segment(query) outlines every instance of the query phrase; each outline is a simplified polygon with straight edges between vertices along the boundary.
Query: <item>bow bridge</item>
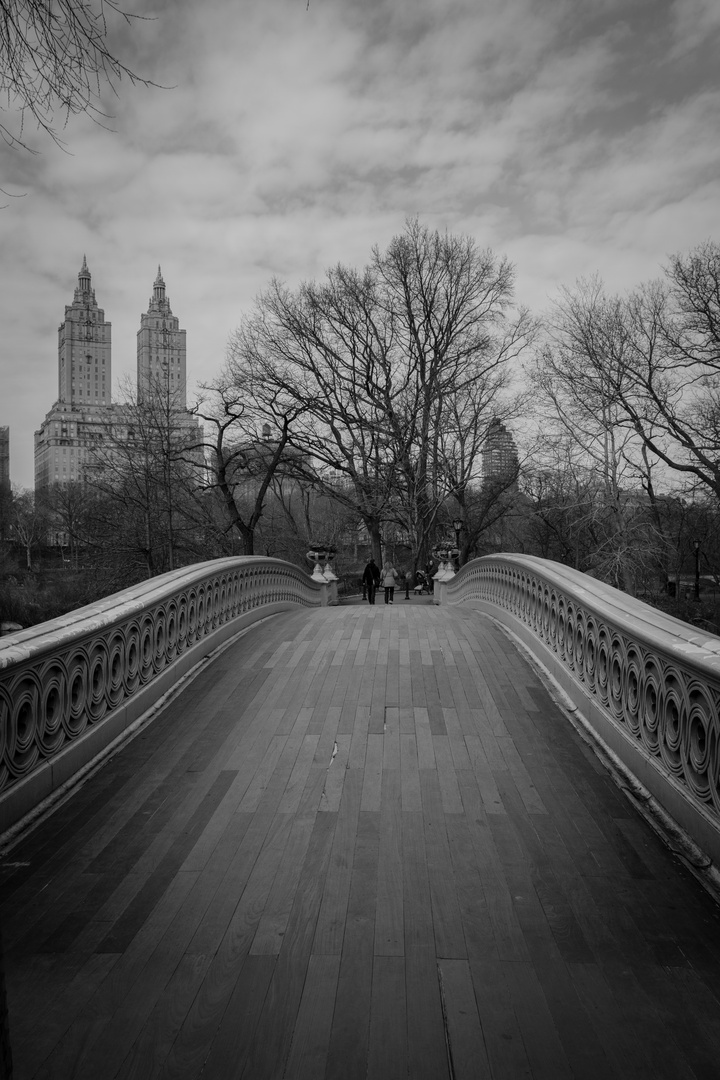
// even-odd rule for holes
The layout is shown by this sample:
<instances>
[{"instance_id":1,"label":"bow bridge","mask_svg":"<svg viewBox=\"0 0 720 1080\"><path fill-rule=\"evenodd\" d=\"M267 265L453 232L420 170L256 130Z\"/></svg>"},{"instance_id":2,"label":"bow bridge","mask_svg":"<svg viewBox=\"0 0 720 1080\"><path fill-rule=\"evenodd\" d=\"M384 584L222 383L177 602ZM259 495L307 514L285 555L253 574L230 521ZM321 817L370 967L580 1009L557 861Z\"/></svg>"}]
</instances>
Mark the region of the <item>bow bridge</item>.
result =
<instances>
[{"instance_id":1,"label":"bow bridge","mask_svg":"<svg viewBox=\"0 0 720 1080\"><path fill-rule=\"evenodd\" d=\"M165 575L65 617L0 640L0 911L7 1006L1 1041L16 1078L354 1078L673 1078L717 1077L720 1055L720 739L720 642L570 569L536 558L508 555L477 559L437 586L433 599L396 592L394 605L336 602L330 582L266 557L217 560Z\"/></svg>"}]
</instances>

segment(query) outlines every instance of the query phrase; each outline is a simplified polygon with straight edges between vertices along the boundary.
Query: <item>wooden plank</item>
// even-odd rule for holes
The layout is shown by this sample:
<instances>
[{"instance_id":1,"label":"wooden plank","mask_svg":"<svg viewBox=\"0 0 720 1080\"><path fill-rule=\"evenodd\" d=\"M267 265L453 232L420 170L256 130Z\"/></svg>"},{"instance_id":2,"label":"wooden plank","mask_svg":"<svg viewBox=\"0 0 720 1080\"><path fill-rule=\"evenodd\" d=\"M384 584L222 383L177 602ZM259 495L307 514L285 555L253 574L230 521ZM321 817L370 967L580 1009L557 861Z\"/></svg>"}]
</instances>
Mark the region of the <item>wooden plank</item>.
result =
<instances>
[{"instance_id":1,"label":"wooden plank","mask_svg":"<svg viewBox=\"0 0 720 1080\"><path fill-rule=\"evenodd\" d=\"M406 956L412 948L434 949L434 940L431 899L425 848L425 841L422 812L403 812L402 817L403 912L403 919Z\"/></svg>"},{"instance_id":2,"label":"wooden plank","mask_svg":"<svg viewBox=\"0 0 720 1080\"><path fill-rule=\"evenodd\" d=\"M373 673L372 690L370 705L370 714L368 730L368 734L383 734L385 723L387 668L386 664L376 663Z\"/></svg>"},{"instance_id":3,"label":"wooden plank","mask_svg":"<svg viewBox=\"0 0 720 1080\"><path fill-rule=\"evenodd\" d=\"M374 955L399 956L404 954L402 855L401 794L400 777L395 769L383 773L378 866L377 901L375 920Z\"/></svg>"},{"instance_id":4,"label":"wooden plank","mask_svg":"<svg viewBox=\"0 0 720 1080\"><path fill-rule=\"evenodd\" d=\"M382 745L382 769L400 769L400 731L397 707L388 709Z\"/></svg>"},{"instance_id":5,"label":"wooden plank","mask_svg":"<svg viewBox=\"0 0 720 1080\"><path fill-rule=\"evenodd\" d=\"M303 991L330 854L336 821L333 814L317 814L312 834L295 895L288 925L259 1019L253 1043L243 1075L258 1080L268 1080L283 1075Z\"/></svg>"},{"instance_id":6,"label":"wooden plank","mask_svg":"<svg viewBox=\"0 0 720 1080\"><path fill-rule=\"evenodd\" d=\"M503 965L502 974L519 1027L525 1051L531 1064L533 1078L539 1080L573 1080L574 1073L571 1068L532 964L515 963Z\"/></svg>"},{"instance_id":7,"label":"wooden plank","mask_svg":"<svg viewBox=\"0 0 720 1080\"><path fill-rule=\"evenodd\" d=\"M379 812L361 812L359 816L351 882L336 999L325 1075L328 1080L359 1080L366 1076L373 960L374 921L377 895L377 873L379 850Z\"/></svg>"},{"instance_id":8,"label":"wooden plank","mask_svg":"<svg viewBox=\"0 0 720 1080\"><path fill-rule=\"evenodd\" d=\"M157 1075L163 1068L183 1019L200 985L208 963L208 958L185 954L181 959L151 1014L129 1051L116 1075L117 1080L131 1080L143 1075ZM108 1068L112 1067L108 1059Z\"/></svg>"},{"instance_id":9,"label":"wooden plank","mask_svg":"<svg viewBox=\"0 0 720 1080\"><path fill-rule=\"evenodd\" d=\"M465 742L464 734L458 716L457 708L444 708L443 712L450 748L455 769L468 769L472 767Z\"/></svg>"},{"instance_id":10,"label":"wooden plank","mask_svg":"<svg viewBox=\"0 0 720 1080\"><path fill-rule=\"evenodd\" d=\"M370 709L368 705L358 705L356 709L349 756L348 761L348 769L364 769L367 744Z\"/></svg>"},{"instance_id":11,"label":"wooden plank","mask_svg":"<svg viewBox=\"0 0 720 1080\"><path fill-rule=\"evenodd\" d=\"M526 1052L518 1020L504 974L514 963L486 959L469 961L478 1012L484 1036L485 1046L492 1076L512 1078L512 1080L533 1080L533 1071Z\"/></svg>"},{"instance_id":12,"label":"wooden plank","mask_svg":"<svg viewBox=\"0 0 720 1080\"><path fill-rule=\"evenodd\" d=\"M422 811L425 845L425 854L432 908L434 934L437 956L445 958L464 958L467 954L450 853L440 788L436 774L425 769L420 775L422 794Z\"/></svg>"},{"instance_id":13,"label":"wooden plank","mask_svg":"<svg viewBox=\"0 0 720 1080\"><path fill-rule=\"evenodd\" d=\"M415 735L415 724L414 711L411 705L406 706L400 706L398 711L399 731L401 735Z\"/></svg>"},{"instance_id":14,"label":"wooden plank","mask_svg":"<svg viewBox=\"0 0 720 1080\"><path fill-rule=\"evenodd\" d=\"M603 1045L617 1075L624 1079L649 1080L653 1077L664 1077L669 1079L670 1074L663 1070L658 1073L654 1063L649 1059L648 1048L637 1037L637 1030L632 1019L621 1010L607 983L604 972L596 965L581 965L570 965L569 970L577 993L581 1003L592 1020L597 1036Z\"/></svg>"},{"instance_id":15,"label":"wooden plank","mask_svg":"<svg viewBox=\"0 0 720 1080\"><path fill-rule=\"evenodd\" d=\"M453 1080L493 1080L488 1059L468 961L460 959L439 959L438 964L442 1004L447 1036L449 1058L451 1063Z\"/></svg>"},{"instance_id":16,"label":"wooden plank","mask_svg":"<svg viewBox=\"0 0 720 1080\"><path fill-rule=\"evenodd\" d=\"M323 792L318 808L321 811L337 812L340 806L345 781L347 776L348 762L351 745L351 736L338 734L334 746L327 769Z\"/></svg>"},{"instance_id":17,"label":"wooden plank","mask_svg":"<svg viewBox=\"0 0 720 1080\"><path fill-rule=\"evenodd\" d=\"M293 821L287 844L267 898L249 951L251 955L278 955L282 945L302 868L315 823L313 817L307 816Z\"/></svg>"},{"instance_id":18,"label":"wooden plank","mask_svg":"<svg viewBox=\"0 0 720 1080\"><path fill-rule=\"evenodd\" d=\"M656 1076L665 1080L693 1080L695 1073L688 1063L678 1042L675 1023L668 1025L653 1001L648 999L642 987L627 964L605 964L603 968L603 976L618 1007L627 1031L643 1031L642 1060ZM572 965L574 979L582 965ZM583 965L586 971L589 965Z\"/></svg>"},{"instance_id":19,"label":"wooden plank","mask_svg":"<svg viewBox=\"0 0 720 1080\"><path fill-rule=\"evenodd\" d=\"M599 1038L589 1014L580 1002L566 965L562 961L549 962L533 965L532 969L521 966L518 974L526 974L534 982L536 978L548 1008L564 1054L573 1076L581 1076L590 1080L611 1080L618 1075L603 1040ZM544 1007L541 1000L540 1009L544 1014Z\"/></svg>"},{"instance_id":20,"label":"wooden plank","mask_svg":"<svg viewBox=\"0 0 720 1080\"><path fill-rule=\"evenodd\" d=\"M238 809L240 813L251 813L256 810L269 781L275 770L287 742L287 736L276 736L271 741L260 765L257 770L253 779L249 785Z\"/></svg>"},{"instance_id":21,"label":"wooden plank","mask_svg":"<svg viewBox=\"0 0 720 1080\"><path fill-rule=\"evenodd\" d=\"M547 814L547 810L527 769L512 738L500 738L498 742L501 753L507 765L508 769L528 813L533 814Z\"/></svg>"},{"instance_id":22,"label":"wooden plank","mask_svg":"<svg viewBox=\"0 0 720 1080\"><path fill-rule=\"evenodd\" d=\"M147 946L126 950L123 959L114 964L107 979L93 1000L87 1014L75 1020L46 1061L41 1074L60 1079L66 1076L86 1080L99 1075L114 1075L128 1054L173 976L211 898L217 890L219 880L203 876L196 879L194 887L163 936L146 952Z\"/></svg>"},{"instance_id":23,"label":"wooden plank","mask_svg":"<svg viewBox=\"0 0 720 1080\"><path fill-rule=\"evenodd\" d=\"M436 762L432 735L429 721L428 710L423 707L414 707L415 730L418 752L418 769L434 769Z\"/></svg>"},{"instance_id":24,"label":"wooden plank","mask_svg":"<svg viewBox=\"0 0 720 1080\"><path fill-rule=\"evenodd\" d=\"M435 755L437 778L439 782L444 812L450 814L454 813L462 814L464 810L455 771L455 767L448 737L433 735L433 743Z\"/></svg>"},{"instance_id":25,"label":"wooden plank","mask_svg":"<svg viewBox=\"0 0 720 1080\"><path fill-rule=\"evenodd\" d=\"M486 957L497 959L498 953L489 908L475 857L475 852L466 819L457 815L451 815L445 820L456 888L458 904L464 935L467 956L479 959Z\"/></svg>"},{"instance_id":26,"label":"wooden plank","mask_svg":"<svg viewBox=\"0 0 720 1080\"><path fill-rule=\"evenodd\" d=\"M186 1073L194 1068L199 1071L208 1046L219 1026L234 992L237 980L246 961L264 906L290 834L292 819L290 815L276 815L263 826L256 813L254 824L258 825L253 845L258 852L257 860L244 859L242 869L238 866L246 881L239 900L231 908L231 917L219 941L207 943L212 947L205 954L210 962L199 991L190 1005L164 1066L164 1072L169 1076ZM252 849L249 839L245 846L247 852ZM241 881L235 881L235 895ZM214 920L216 927L220 929L220 921ZM227 899L220 896L220 903ZM250 837L251 829L245 836Z\"/></svg>"},{"instance_id":27,"label":"wooden plank","mask_svg":"<svg viewBox=\"0 0 720 1080\"><path fill-rule=\"evenodd\" d=\"M402 809L408 811L421 811L422 807L417 742L414 734L400 734L400 769L402 800Z\"/></svg>"},{"instance_id":28,"label":"wooden plank","mask_svg":"<svg viewBox=\"0 0 720 1080\"><path fill-rule=\"evenodd\" d=\"M407 1076L407 1032L405 976L405 961L403 956L376 955L373 964L370 1010L366 1080L387 1080L392 1077Z\"/></svg>"},{"instance_id":29,"label":"wooden plank","mask_svg":"<svg viewBox=\"0 0 720 1080\"><path fill-rule=\"evenodd\" d=\"M298 808L315 756L319 740L322 733L322 723L311 723L304 737L278 807L278 813L294 813Z\"/></svg>"},{"instance_id":30,"label":"wooden plank","mask_svg":"<svg viewBox=\"0 0 720 1080\"><path fill-rule=\"evenodd\" d=\"M81 1018L92 1014L94 998L114 965L118 962L119 955L106 954L101 956L91 955L84 964L78 964L67 980L63 980L57 994L46 972L34 972L30 994L37 999L37 984L51 992L39 1015L25 1004L17 992L11 996L9 1022L10 1038L15 1077L34 1076L53 1051L68 1029Z\"/></svg>"},{"instance_id":31,"label":"wooden plank","mask_svg":"<svg viewBox=\"0 0 720 1080\"><path fill-rule=\"evenodd\" d=\"M340 955L311 955L308 962L307 974L299 1010L293 1033L290 1051L285 1069L285 1075L293 1080L314 1080L324 1076L329 1044L332 1018L339 974Z\"/></svg>"},{"instance_id":32,"label":"wooden plank","mask_svg":"<svg viewBox=\"0 0 720 1080\"><path fill-rule=\"evenodd\" d=\"M445 1021L443 1013L435 950L415 945L406 950L405 966L406 970L406 996L408 1047L408 1062L407 1075L415 1080L450 1080L451 1076L447 1050Z\"/></svg>"},{"instance_id":33,"label":"wooden plank","mask_svg":"<svg viewBox=\"0 0 720 1080\"><path fill-rule=\"evenodd\" d=\"M337 706L329 706L327 712L320 737L317 744L313 764L329 767L335 747L341 713L341 708Z\"/></svg>"},{"instance_id":34,"label":"wooden plank","mask_svg":"<svg viewBox=\"0 0 720 1080\"><path fill-rule=\"evenodd\" d=\"M341 955L353 867L353 857L356 841L363 778L361 770L347 770L343 767L343 774L346 778L342 792L342 800L339 805L335 837L331 851L328 870L316 928L313 954Z\"/></svg>"},{"instance_id":35,"label":"wooden plank","mask_svg":"<svg viewBox=\"0 0 720 1080\"><path fill-rule=\"evenodd\" d=\"M177 838L156 868L96 948L97 952L118 953L126 950L130 942L140 930L180 869L187 853L201 833L205 825L230 785L235 774L229 771L220 772L215 782L191 820L187 823L186 830Z\"/></svg>"},{"instance_id":36,"label":"wooden plank","mask_svg":"<svg viewBox=\"0 0 720 1080\"><path fill-rule=\"evenodd\" d=\"M367 738L367 747L363 777L363 785L361 805L361 811L380 811L384 745L384 736L380 734L369 734Z\"/></svg>"},{"instance_id":37,"label":"wooden plank","mask_svg":"<svg viewBox=\"0 0 720 1080\"><path fill-rule=\"evenodd\" d=\"M671 1031L694 1075L705 1080L713 1080L720 1057L720 1001L703 980L702 974L693 968L685 967L667 969L654 964L632 964L632 972L646 995L654 1004L664 1025Z\"/></svg>"},{"instance_id":38,"label":"wooden plank","mask_svg":"<svg viewBox=\"0 0 720 1080\"><path fill-rule=\"evenodd\" d=\"M165 1069L164 1080L169 1080L174 1076L200 1076L200 1068L207 1080L219 1080L224 1077L241 1077L250 1056L258 1022L277 961L275 956L246 956L239 970L226 1006L203 1048L207 1055L204 1062L193 1072L185 1067L184 1056L178 1055L169 1061Z\"/></svg>"}]
</instances>

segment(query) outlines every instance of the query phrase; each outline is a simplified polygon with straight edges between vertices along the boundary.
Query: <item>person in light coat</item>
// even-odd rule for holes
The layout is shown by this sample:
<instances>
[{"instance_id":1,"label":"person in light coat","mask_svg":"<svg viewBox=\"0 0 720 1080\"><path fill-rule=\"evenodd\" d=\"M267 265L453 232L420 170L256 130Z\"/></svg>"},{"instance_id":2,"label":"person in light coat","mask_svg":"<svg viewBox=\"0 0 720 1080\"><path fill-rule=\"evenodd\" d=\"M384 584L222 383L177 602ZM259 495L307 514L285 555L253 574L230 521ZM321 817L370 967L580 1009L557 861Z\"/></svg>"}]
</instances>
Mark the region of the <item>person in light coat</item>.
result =
<instances>
[{"instance_id":1,"label":"person in light coat","mask_svg":"<svg viewBox=\"0 0 720 1080\"><path fill-rule=\"evenodd\" d=\"M383 567L381 574L381 578L385 593L385 604L393 604L394 590L395 586L398 580L399 575L391 562L387 562Z\"/></svg>"}]
</instances>

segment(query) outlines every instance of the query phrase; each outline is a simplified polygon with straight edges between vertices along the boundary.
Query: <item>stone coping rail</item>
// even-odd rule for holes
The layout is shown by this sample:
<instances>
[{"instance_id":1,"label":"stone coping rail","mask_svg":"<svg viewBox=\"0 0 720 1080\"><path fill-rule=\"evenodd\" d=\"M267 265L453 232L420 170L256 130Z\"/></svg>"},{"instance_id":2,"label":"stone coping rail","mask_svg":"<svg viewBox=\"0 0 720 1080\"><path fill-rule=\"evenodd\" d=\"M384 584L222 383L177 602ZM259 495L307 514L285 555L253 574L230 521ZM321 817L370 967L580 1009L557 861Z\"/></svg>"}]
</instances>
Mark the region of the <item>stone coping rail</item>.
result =
<instances>
[{"instance_id":1,"label":"stone coping rail","mask_svg":"<svg viewBox=\"0 0 720 1080\"><path fill-rule=\"evenodd\" d=\"M257 556L210 560L161 575L53 620L0 638L0 835L15 827L73 780L133 729L144 715L206 657L253 622L299 605L323 606L328 603L329 585L313 578L301 568L280 560Z\"/></svg>"},{"instance_id":2,"label":"stone coping rail","mask_svg":"<svg viewBox=\"0 0 720 1080\"><path fill-rule=\"evenodd\" d=\"M475 559L439 585L437 603L471 603L506 625L549 672L570 698L586 729L628 770L713 863L720 867L720 639L655 609L641 601L562 564L526 555L504 554Z\"/></svg>"}]
</instances>

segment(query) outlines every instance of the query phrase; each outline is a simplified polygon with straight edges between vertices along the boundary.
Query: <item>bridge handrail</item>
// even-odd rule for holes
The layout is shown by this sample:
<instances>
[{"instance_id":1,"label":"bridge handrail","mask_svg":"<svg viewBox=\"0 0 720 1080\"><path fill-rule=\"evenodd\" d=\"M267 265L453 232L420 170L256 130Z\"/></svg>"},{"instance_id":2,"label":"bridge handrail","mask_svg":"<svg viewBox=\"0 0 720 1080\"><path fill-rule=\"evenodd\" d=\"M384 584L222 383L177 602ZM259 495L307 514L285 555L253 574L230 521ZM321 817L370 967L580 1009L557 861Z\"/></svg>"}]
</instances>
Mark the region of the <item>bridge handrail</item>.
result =
<instances>
[{"instance_id":1,"label":"bridge handrail","mask_svg":"<svg viewBox=\"0 0 720 1080\"><path fill-rule=\"evenodd\" d=\"M327 589L302 569L281 560L257 556L211 560L161 575L56 619L0 638L0 833L70 776L78 761L60 764L72 746L95 734L82 758L89 759L106 742L116 737L206 653L248 623L298 604L318 606L327 603ZM23 784L28 793L13 800L6 797ZM104 737L97 736L99 728L108 728Z\"/></svg>"},{"instance_id":2,"label":"bridge handrail","mask_svg":"<svg viewBox=\"0 0 720 1080\"><path fill-rule=\"evenodd\" d=\"M579 686L593 726L678 820L684 816L677 792L701 811L703 836L694 838L720 852L720 832L709 832L704 825L720 830L720 640L582 573L558 563L526 555L505 554L473 560L441 586L441 602L456 604L474 600L504 613L504 621L511 625L566 689ZM630 745L640 754L626 754ZM658 774L670 783L660 783Z\"/></svg>"}]
</instances>

